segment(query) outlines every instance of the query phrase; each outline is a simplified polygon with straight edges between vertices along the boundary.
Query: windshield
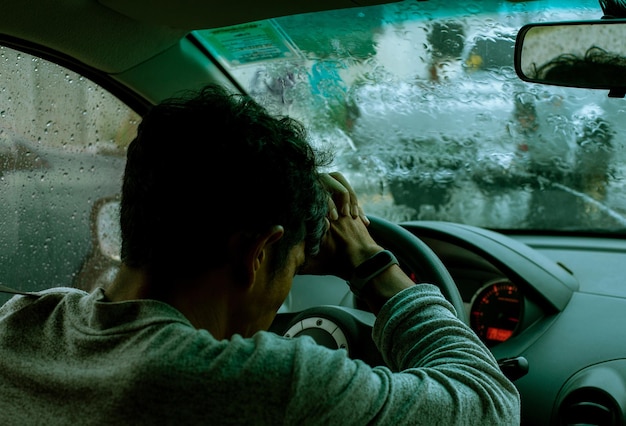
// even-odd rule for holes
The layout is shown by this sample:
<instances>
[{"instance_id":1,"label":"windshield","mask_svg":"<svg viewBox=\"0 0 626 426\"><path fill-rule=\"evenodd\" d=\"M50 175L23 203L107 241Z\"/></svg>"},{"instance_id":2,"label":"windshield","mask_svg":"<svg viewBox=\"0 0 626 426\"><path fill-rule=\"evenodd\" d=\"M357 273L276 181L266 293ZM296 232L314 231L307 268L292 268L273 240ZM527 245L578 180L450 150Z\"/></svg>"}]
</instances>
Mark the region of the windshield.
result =
<instances>
[{"instance_id":1,"label":"windshield","mask_svg":"<svg viewBox=\"0 0 626 426\"><path fill-rule=\"evenodd\" d=\"M515 74L513 60L515 37L521 25L531 22L600 19L603 13L597 1L536 1L461 1L398 2L393 4L294 16L196 33L242 88L275 113L286 114L305 122L316 145L335 151L334 169L342 171L357 190L366 212L398 222L408 220L437 220L457 222L502 230L527 230L621 232L626 226L626 192L624 188L625 138L624 99L609 98L606 91L545 86L522 82Z\"/></svg>"}]
</instances>

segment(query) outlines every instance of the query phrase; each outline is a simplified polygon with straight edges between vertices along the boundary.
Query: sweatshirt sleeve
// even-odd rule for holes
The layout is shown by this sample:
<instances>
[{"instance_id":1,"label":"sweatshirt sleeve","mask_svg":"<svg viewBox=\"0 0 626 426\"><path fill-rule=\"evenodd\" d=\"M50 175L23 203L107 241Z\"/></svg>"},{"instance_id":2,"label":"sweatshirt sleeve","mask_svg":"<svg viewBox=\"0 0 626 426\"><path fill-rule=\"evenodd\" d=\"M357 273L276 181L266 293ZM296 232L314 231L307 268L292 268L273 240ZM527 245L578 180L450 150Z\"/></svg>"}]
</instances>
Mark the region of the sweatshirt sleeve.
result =
<instances>
[{"instance_id":1,"label":"sweatshirt sleeve","mask_svg":"<svg viewBox=\"0 0 626 426\"><path fill-rule=\"evenodd\" d=\"M331 351L313 344L309 337L298 344L295 355L291 399L287 413L287 424L297 424L388 425L520 425L520 400L516 388L501 372L496 360L469 327L457 318L453 307L441 294L435 285L421 284L398 293L384 305L375 322L373 337L388 366L371 367L360 360L349 359L343 351Z\"/></svg>"},{"instance_id":2,"label":"sweatshirt sleeve","mask_svg":"<svg viewBox=\"0 0 626 426\"><path fill-rule=\"evenodd\" d=\"M373 331L373 338L391 371L383 369L379 372L384 375L389 384L388 403L393 406L395 400L403 399L410 400L410 394L414 395L412 408L407 410L407 415L422 419L414 424L427 423L426 418L434 421L430 424L485 424L514 425L520 423L520 404L518 391L501 371L495 358L474 332L456 316L454 308L442 295L436 286L428 284L419 284L396 295L384 305L376 320Z\"/></svg>"}]
</instances>

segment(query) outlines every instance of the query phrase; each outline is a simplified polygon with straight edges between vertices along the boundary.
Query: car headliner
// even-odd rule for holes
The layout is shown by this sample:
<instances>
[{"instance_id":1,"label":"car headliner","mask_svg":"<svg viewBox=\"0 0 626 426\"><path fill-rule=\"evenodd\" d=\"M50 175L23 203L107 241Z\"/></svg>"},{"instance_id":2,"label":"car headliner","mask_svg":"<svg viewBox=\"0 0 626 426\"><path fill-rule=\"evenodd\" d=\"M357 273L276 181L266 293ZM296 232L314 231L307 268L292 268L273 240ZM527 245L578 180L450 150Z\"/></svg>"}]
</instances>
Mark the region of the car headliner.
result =
<instances>
[{"instance_id":1,"label":"car headliner","mask_svg":"<svg viewBox=\"0 0 626 426\"><path fill-rule=\"evenodd\" d=\"M329 9L337 9L395 2L388 0L343 0L303 1L282 0L263 3L262 9L256 0L241 0L235 8L233 0L223 1L190 0L173 2L169 0L57 0L51 1L22 0L4 3L0 16L0 27L5 35L26 39L35 44L41 44L77 59L87 65L111 74L124 72L174 46L189 30L219 27L295 13L303 13ZM121 42L125 45L123 49L118 48Z\"/></svg>"}]
</instances>

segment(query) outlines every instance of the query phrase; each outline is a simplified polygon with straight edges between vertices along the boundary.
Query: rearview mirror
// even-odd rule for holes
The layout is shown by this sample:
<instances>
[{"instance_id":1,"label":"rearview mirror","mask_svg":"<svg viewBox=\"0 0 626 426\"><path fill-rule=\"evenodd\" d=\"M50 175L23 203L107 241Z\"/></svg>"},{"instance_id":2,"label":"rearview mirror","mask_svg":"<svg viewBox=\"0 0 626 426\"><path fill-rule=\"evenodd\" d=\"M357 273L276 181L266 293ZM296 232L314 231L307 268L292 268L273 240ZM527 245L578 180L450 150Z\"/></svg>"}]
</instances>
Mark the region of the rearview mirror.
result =
<instances>
[{"instance_id":1,"label":"rearview mirror","mask_svg":"<svg viewBox=\"0 0 626 426\"><path fill-rule=\"evenodd\" d=\"M535 83L574 87L610 90L609 96L623 97L626 92L626 19L606 19L594 21L575 21L556 23L544 23L528 24L522 27L517 34L514 61L517 74L522 80Z\"/></svg>"}]
</instances>

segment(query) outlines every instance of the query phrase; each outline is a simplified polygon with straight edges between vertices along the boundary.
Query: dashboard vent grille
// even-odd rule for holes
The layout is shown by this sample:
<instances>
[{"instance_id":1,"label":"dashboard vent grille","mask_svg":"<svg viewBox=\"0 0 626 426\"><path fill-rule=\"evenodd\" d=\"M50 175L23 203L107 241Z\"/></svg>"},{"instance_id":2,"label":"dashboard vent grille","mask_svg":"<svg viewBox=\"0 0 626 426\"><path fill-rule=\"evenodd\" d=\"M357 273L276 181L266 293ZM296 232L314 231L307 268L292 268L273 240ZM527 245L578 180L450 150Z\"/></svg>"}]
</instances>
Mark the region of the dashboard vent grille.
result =
<instances>
[{"instance_id":1,"label":"dashboard vent grille","mask_svg":"<svg viewBox=\"0 0 626 426\"><path fill-rule=\"evenodd\" d=\"M623 425L618 405L612 397L600 389L596 388L581 388L575 390L566 397L561 404L559 410L559 420L557 424L564 426L582 425L607 426L612 426Z\"/></svg>"}]
</instances>

